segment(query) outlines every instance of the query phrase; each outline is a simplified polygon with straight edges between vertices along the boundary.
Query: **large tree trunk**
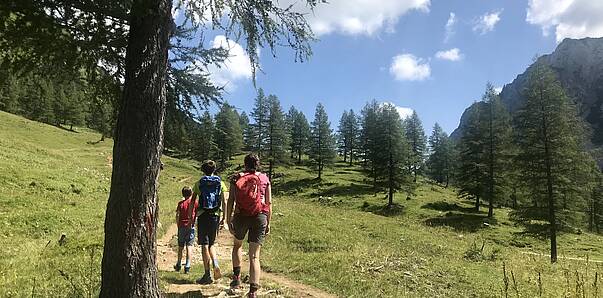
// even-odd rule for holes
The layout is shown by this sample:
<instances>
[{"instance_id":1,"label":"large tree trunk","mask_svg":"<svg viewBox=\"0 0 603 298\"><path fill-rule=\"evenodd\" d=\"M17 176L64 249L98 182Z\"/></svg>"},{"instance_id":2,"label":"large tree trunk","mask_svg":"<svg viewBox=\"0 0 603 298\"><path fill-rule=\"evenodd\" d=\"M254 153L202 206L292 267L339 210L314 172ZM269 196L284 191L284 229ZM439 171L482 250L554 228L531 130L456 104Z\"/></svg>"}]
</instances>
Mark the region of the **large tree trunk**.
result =
<instances>
[{"instance_id":1,"label":"large tree trunk","mask_svg":"<svg viewBox=\"0 0 603 298\"><path fill-rule=\"evenodd\" d=\"M124 91L119 111L113 155L113 168L110 194L106 209L104 251L102 263L102 279L100 297L160 297L157 280L156 257L156 228L158 212L157 191L162 150L168 44L172 28L171 0L138 0L133 3L130 19L130 32L126 56L126 71Z\"/></svg>"}]
</instances>

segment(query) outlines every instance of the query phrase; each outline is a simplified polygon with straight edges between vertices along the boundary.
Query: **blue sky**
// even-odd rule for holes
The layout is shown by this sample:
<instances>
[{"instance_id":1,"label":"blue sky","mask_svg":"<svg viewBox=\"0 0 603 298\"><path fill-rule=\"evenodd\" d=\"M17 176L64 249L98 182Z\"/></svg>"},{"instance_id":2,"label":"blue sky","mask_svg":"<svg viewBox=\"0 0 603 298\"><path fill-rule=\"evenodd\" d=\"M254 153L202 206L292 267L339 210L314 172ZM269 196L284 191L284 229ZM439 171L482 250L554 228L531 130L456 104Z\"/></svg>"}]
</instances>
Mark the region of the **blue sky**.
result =
<instances>
[{"instance_id":1,"label":"blue sky","mask_svg":"<svg viewBox=\"0 0 603 298\"><path fill-rule=\"evenodd\" d=\"M509 83L529 65L536 54L549 54L564 37L603 37L603 1L581 0L435 0L331 0L329 4L318 7L314 15L310 15L309 20L320 40L312 45L314 54L306 63L294 63L291 51L285 48L278 49L276 59L265 49L261 55L262 73L257 74L257 86L263 88L266 93L278 95L285 111L292 105L304 112L309 120L313 119L315 106L319 101L325 105L334 130L344 109L353 109L358 112L367 101L374 99L393 103L402 108L409 108L418 112L428 135L435 122L439 122L448 133L455 129L463 110L474 101L479 100L488 81L499 87ZM250 112L256 92L251 82L249 64L242 49L237 42L218 36L209 42L214 46L228 44L234 56L221 69L210 68L214 81L227 85L226 100L242 110ZM298 3L296 7L301 10L307 9Z\"/></svg>"}]
</instances>

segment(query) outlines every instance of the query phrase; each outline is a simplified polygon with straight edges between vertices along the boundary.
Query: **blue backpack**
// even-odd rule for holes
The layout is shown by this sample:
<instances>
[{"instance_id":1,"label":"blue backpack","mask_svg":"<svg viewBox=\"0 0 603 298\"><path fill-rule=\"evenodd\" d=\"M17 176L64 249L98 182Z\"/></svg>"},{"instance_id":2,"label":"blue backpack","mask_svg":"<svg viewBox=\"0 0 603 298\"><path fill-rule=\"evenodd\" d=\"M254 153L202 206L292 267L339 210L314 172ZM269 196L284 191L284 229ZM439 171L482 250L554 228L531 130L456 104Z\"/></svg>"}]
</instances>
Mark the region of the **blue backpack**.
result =
<instances>
[{"instance_id":1,"label":"blue backpack","mask_svg":"<svg viewBox=\"0 0 603 298\"><path fill-rule=\"evenodd\" d=\"M199 187L200 193L199 195L200 199L200 203L199 208L206 209L214 209L220 206L221 182L221 178L218 176L203 176L199 181Z\"/></svg>"}]
</instances>

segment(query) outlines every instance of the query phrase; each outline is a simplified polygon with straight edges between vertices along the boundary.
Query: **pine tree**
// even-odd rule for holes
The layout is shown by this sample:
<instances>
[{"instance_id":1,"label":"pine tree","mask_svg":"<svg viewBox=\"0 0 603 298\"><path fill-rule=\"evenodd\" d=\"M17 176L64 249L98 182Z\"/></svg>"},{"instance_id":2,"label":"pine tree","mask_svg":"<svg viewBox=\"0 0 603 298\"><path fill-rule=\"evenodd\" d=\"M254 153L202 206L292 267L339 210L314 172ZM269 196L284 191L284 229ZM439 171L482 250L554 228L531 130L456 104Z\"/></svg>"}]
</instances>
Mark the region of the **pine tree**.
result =
<instances>
[{"instance_id":1,"label":"pine tree","mask_svg":"<svg viewBox=\"0 0 603 298\"><path fill-rule=\"evenodd\" d=\"M506 109L501 102L499 97L492 84L488 83L482 100L486 108L484 115L484 120L485 151L483 155L483 163L487 169L484 190L484 197L489 201L488 210L488 217L493 217L493 206L495 201L502 201L505 191L507 180L507 171L510 167L511 147L511 128L510 117Z\"/></svg>"},{"instance_id":2,"label":"pine tree","mask_svg":"<svg viewBox=\"0 0 603 298\"><path fill-rule=\"evenodd\" d=\"M414 177L413 181L416 182L418 173L420 172L423 166L426 147L426 137L420 120L415 110L413 113L405 122L406 132L406 137L410 145L410 149L409 164L412 170Z\"/></svg>"},{"instance_id":3,"label":"pine tree","mask_svg":"<svg viewBox=\"0 0 603 298\"><path fill-rule=\"evenodd\" d=\"M266 154L265 158L267 158L269 166L268 175L271 181L275 165L282 163L286 160L286 152L289 140L287 130L287 126L285 121L285 117L282 110L279 99L274 95L269 95L267 101L269 108L269 115L266 122L267 134Z\"/></svg>"},{"instance_id":4,"label":"pine tree","mask_svg":"<svg viewBox=\"0 0 603 298\"><path fill-rule=\"evenodd\" d=\"M444 183L446 188L448 187L453 170L453 145L447 134L438 123L435 123L432 134L429 138L430 155L427 161L427 168L428 168L430 177L439 183Z\"/></svg>"},{"instance_id":5,"label":"pine tree","mask_svg":"<svg viewBox=\"0 0 603 298\"><path fill-rule=\"evenodd\" d=\"M316 108L315 117L311 127L311 137L310 158L312 161L318 172L318 179L321 179L324 168L333 164L336 156L335 144L327 114L322 104L319 103Z\"/></svg>"},{"instance_id":6,"label":"pine tree","mask_svg":"<svg viewBox=\"0 0 603 298\"><path fill-rule=\"evenodd\" d=\"M254 121L251 125L252 129L252 142L249 144L253 144L251 150L256 151L261 158L266 148L266 137L267 133L266 122L269 116L269 106L265 95L263 89L259 88L257 98L256 96L254 107L252 111L251 116Z\"/></svg>"},{"instance_id":7,"label":"pine tree","mask_svg":"<svg viewBox=\"0 0 603 298\"><path fill-rule=\"evenodd\" d=\"M379 109L377 118L379 130L378 138L381 149L376 156L374 163L377 177L384 182L388 190L388 208L393 207L394 193L399 190L410 181L409 177L404 169L408 156L408 144L404 134L404 130L401 118L394 105L390 104L383 104Z\"/></svg>"},{"instance_id":8,"label":"pine tree","mask_svg":"<svg viewBox=\"0 0 603 298\"><path fill-rule=\"evenodd\" d=\"M483 180L486 174L485 166L483 163L483 158L486 144L484 139L485 133L484 129L483 112L485 108L483 102L473 103L470 109L466 124L463 127L462 134L458 145L458 170L456 180L459 187L459 192L461 196L470 196L475 198L475 210L479 212L480 204L480 199L484 193L483 184Z\"/></svg>"},{"instance_id":9,"label":"pine tree","mask_svg":"<svg viewBox=\"0 0 603 298\"><path fill-rule=\"evenodd\" d=\"M303 112L295 110L295 108L291 107L290 112L293 118L293 120L290 132L291 150L294 154L296 158L298 164L301 163L302 155L307 152L309 148L308 144L310 137L310 126ZM291 109L294 111L292 113Z\"/></svg>"},{"instance_id":10,"label":"pine tree","mask_svg":"<svg viewBox=\"0 0 603 298\"><path fill-rule=\"evenodd\" d=\"M215 122L214 137L217 148L217 158L224 163L230 160L232 156L240 152L242 145L242 132L240 126L240 120L234 109L228 103L224 103L215 117Z\"/></svg>"},{"instance_id":11,"label":"pine tree","mask_svg":"<svg viewBox=\"0 0 603 298\"><path fill-rule=\"evenodd\" d=\"M585 189L584 177L588 176L588 163L585 152L585 138L584 125L578 115L575 107L570 101L552 71L544 65L537 63L530 71L528 79L528 87L525 93L525 103L518 113L517 118L517 124L519 151L517 164L521 167L522 177L530 194L540 206L547 207L536 211L544 211L529 215L530 217L547 220L550 243L551 262L557 262L557 231L560 224L572 219L566 211L570 208L569 204L579 204L585 201L585 196L590 195ZM568 205L562 204L565 196L570 198L564 202Z\"/></svg>"}]
</instances>

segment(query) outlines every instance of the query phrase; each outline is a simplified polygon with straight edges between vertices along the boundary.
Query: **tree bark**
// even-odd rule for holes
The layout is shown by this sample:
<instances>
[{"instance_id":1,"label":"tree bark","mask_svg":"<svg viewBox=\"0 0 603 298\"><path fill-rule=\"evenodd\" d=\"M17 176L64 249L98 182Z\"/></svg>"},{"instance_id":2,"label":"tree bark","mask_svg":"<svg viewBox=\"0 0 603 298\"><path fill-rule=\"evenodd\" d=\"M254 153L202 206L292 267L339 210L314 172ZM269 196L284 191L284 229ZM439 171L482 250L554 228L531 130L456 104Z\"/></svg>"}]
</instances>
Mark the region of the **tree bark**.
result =
<instances>
[{"instance_id":1,"label":"tree bark","mask_svg":"<svg viewBox=\"0 0 603 298\"><path fill-rule=\"evenodd\" d=\"M479 212L480 206L480 199L479 195L476 196L475 211L478 212Z\"/></svg>"},{"instance_id":2,"label":"tree bark","mask_svg":"<svg viewBox=\"0 0 603 298\"><path fill-rule=\"evenodd\" d=\"M113 168L110 194L107 205L104 230L105 234L100 297L160 297L157 280L156 257L156 228L158 212L157 192L162 150L164 114L165 110L165 87L169 39L173 24L171 13L172 0L138 0L133 2L130 18L130 31L126 56L126 70L124 91L119 111L113 155Z\"/></svg>"}]
</instances>

